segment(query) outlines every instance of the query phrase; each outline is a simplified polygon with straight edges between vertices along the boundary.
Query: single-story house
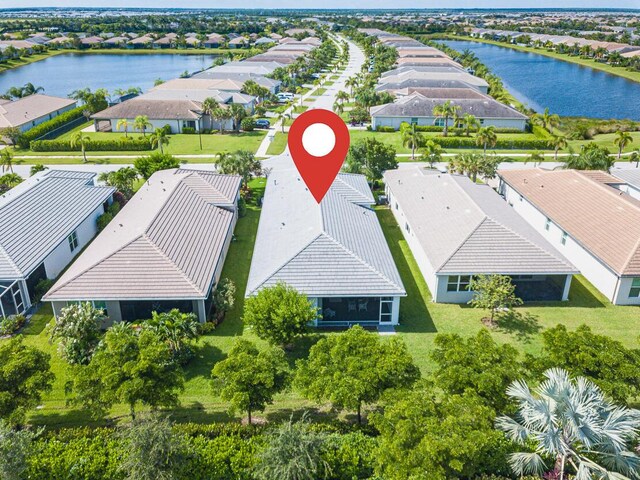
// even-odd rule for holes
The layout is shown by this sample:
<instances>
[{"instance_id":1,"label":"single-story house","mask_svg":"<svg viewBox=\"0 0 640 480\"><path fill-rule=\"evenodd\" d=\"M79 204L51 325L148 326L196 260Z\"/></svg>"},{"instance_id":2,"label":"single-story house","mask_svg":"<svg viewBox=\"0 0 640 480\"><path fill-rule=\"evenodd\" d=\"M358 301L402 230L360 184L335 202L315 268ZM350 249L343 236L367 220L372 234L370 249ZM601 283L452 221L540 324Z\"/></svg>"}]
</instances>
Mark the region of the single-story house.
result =
<instances>
[{"instance_id":1,"label":"single-story house","mask_svg":"<svg viewBox=\"0 0 640 480\"><path fill-rule=\"evenodd\" d=\"M0 128L15 127L19 128L23 133L39 124L52 119L61 114L76 107L76 101L68 98L64 98L40 94L34 94L13 101L7 100L0 100Z\"/></svg>"},{"instance_id":2,"label":"single-story house","mask_svg":"<svg viewBox=\"0 0 640 480\"><path fill-rule=\"evenodd\" d=\"M467 303L474 296L469 287L471 278L475 275L501 274L510 276L516 289L516 294L525 301L554 301L567 300L573 275L578 273L577 269L530 225L509 207L490 186L472 182L467 176L447 174L438 171L418 168L403 168L385 172L384 179L389 206L416 260L435 302L448 303Z\"/></svg>"},{"instance_id":3,"label":"single-story house","mask_svg":"<svg viewBox=\"0 0 640 480\"><path fill-rule=\"evenodd\" d=\"M94 185L95 173L54 170L47 170L29 178L0 197L0 317L25 313L36 300L36 285L42 280L56 278L97 233L97 220L112 200L114 189L110 187L102 187Z\"/></svg>"},{"instance_id":4,"label":"single-story house","mask_svg":"<svg viewBox=\"0 0 640 480\"><path fill-rule=\"evenodd\" d=\"M70 303L88 301L103 309L112 322L141 320L150 318L153 311L162 312L177 308L184 313L195 313L201 322L206 321L212 302L212 293L219 279L237 220L237 205L241 180L239 176L217 174L210 172L180 169L172 169L156 172L56 282L43 299L51 302L56 316Z\"/></svg>"},{"instance_id":5,"label":"single-story house","mask_svg":"<svg viewBox=\"0 0 640 480\"><path fill-rule=\"evenodd\" d=\"M444 57L403 57L397 59L396 64L400 67L409 67L407 66L416 67L420 66L441 67L454 67L460 70L465 70L458 62Z\"/></svg>"},{"instance_id":6,"label":"single-story house","mask_svg":"<svg viewBox=\"0 0 640 480\"><path fill-rule=\"evenodd\" d=\"M409 79L420 79L440 81L456 81L463 82L483 93L488 93L489 84L483 79L464 71L444 72L437 72L431 71L426 67L405 67L400 69L392 70L378 80L378 85L401 83L402 82Z\"/></svg>"},{"instance_id":7,"label":"single-story house","mask_svg":"<svg viewBox=\"0 0 640 480\"><path fill-rule=\"evenodd\" d=\"M604 172L565 170L549 171L537 168L533 169L499 171L500 184L499 191L513 208L580 270L583 275L606 297L615 305L640 305L640 201L616 188L620 180Z\"/></svg>"},{"instance_id":8,"label":"single-story house","mask_svg":"<svg viewBox=\"0 0 640 480\"><path fill-rule=\"evenodd\" d=\"M224 44L225 40L223 36L219 34L215 33L211 33L213 34L208 35L207 39L205 40L203 44L205 48L218 48Z\"/></svg>"},{"instance_id":9,"label":"single-story house","mask_svg":"<svg viewBox=\"0 0 640 480\"><path fill-rule=\"evenodd\" d=\"M250 44L249 40L243 37L232 38L228 43L228 47L232 49L243 48L247 48L251 45Z\"/></svg>"},{"instance_id":10,"label":"single-story house","mask_svg":"<svg viewBox=\"0 0 640 480\"><path fill-rule=\"evenodd\" d=\"M97 36L91 36L80 39L80 43L82 47L87 48L88 48L100 45L104 42L104 38Z\"/></svg>"},{"instance_id":11,"label":"single-story house","mask_svg":"<svg viewBox=\"0 0 640 480\"><path fill-rule=\"evenodd\" d=\"M253 43L257 46L262 45L269 45L277 43L273 38L267 37L260 37Z\"/></svg>"},{"instance_id":12,"label":"single-story house","mask_svg":"<svg viewBox=\"0 0 640 480\"><path fill-rule=\"evenodd\" d=\"M102 45L106 48L117 48L125 46L129 41L129 38L124 36L115 36L105 40Z\"/></svg>"},{"instance_id":13,"label":"single-story house","mask_svg":"<svg viewBox=\"0 0 640 480\"><path fill-rule=\"evenodd\" d=\"M400 97L392 103L371 107L372 128L383 127L392 127L397 130L403 122L424 126L434 125L443 127L446 119L434 116L433 109L448 100L454 106L459 108L459 115L470 114L474 115L482 125L486 126L490 125L501 128L511 128L524 131L528 121L528 117L511 107L503 104L488 96L481 98L462 98L446 99L439 97L431 98L419 93L414 93L404 97ZM449 126L453 126L454 118L449 118L448 122Z\"/></svg>"},{"instance_id":14,"label":"single-story house","mask_svg":"<svg viewBox=\"0 0 640 480\"><path fill-rule=\"evenodd\" d=\"M193 79L216 79L229 80L237 83L238 81L242 86L247 81L251 80L256 82L259 85L267 89L274 94L278 92L282 82L267 77L263 75L258 75L251 73L230 73L220 72L215 68L211 68L198 73L192 76Z\"/></svg>"},{"instance_id":15,"label":"single-story house","mask_svg":"<svg viewBox=\"0 0 640 480\"><path fill-rule=\"evenodd\" d=\"M248 298L264 288L282 282L305 294L319 308L319 318L314 322L316 326L383 325L398 324L400 300L406 293L375 213L370 207L375 203L365 176L339 173L320 205L315 201L294 167L272 172L268 179L251 265L246 292Z\"/></svg>"},{"instance_id":16,"label":"single-story house","mask_svg":"<svg viewBox=\"0 0 640 480\"><path fill-rule=\"evenodd\" d=\"M628 194L635 199L640 200L640 169L637 168L633 169L615 169L611 171L612 175L620 180L620 184L611 184L611 185Z\"/></svg>"},{"instance_id":17,"label":"single-story house","mask_svg":"<svg viewBox=\"0 0 640 480\"><path fill-rule=\"evenodd\" d=\"M393 94L408 88L425 89L472 89L477 90L467 83L459 80L439 80L433 79L420 78L416 79L407 79L392 83L386 83L378 85L374 88L378 92L386 91Z\"/></svg>"},{"instance_id":18,"label":"single-story house","mask_svg":"<svg viewBox=\"0 0 640 480\"><path fill-rule=\"evenodd\" d=\"M148 48L154 43L154 39L150 34L145 35L134 38L128 42L127 46L134 49L141 48Z\"/></svg>"},{"instance_id":19,"label":"single-story house","mask_svg":"<svg viewBox=\"0 0 640 480\"><path fill-rule=\"evenodd\" d=\"M153 48L171 48L175 46L177 37L177 34L174 33L170 33L152 42Z\"/></svg>"},{"instance_id":20,"label":"single-story house","mask_svg":"<svg viewBox=\"0 0 640 480\"><path fill-rule=\"evenodd\" d=\"M212 68L210 71L214 71L218 73L238 73L260 75L269 75L278 68L284 67L286 65L272 61L254 61L250 62L242 61L232 61Z\"/></svg>"}]
</instances>

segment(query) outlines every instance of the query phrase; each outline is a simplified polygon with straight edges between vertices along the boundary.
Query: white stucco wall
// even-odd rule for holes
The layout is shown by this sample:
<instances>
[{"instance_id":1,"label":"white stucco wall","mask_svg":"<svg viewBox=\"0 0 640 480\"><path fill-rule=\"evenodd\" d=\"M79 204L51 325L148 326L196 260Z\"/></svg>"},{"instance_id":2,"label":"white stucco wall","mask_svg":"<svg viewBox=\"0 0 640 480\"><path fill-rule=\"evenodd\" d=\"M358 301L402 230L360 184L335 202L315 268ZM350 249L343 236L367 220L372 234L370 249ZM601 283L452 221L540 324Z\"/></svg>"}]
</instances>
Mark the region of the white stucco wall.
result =
<instances>
[{"instance_id":1,"label":"white stucco wall","mask_svg":"<svg viewBox=\"0 0 640 480\"><path fill-rule=\"evenodd\" d=\"M422 126L432 126L435 124L436 118L432 116L416 117L405 116L401 117L381 116L374 115L372 118L372 128L374 129L380 126L390 126L397 130L399 129L402 122L410 123L412 120L417 118L417 125ZM526 127L526 119L507 119L487 118L477 117L481 120L484 120L483 126L494 126L497 128L505 128L516 129L524 131ZM449 119L449 126L453 128L453 119Z\"/></svg>"},{"instance_id":2,"label":"white stucco wall","mask_svg":"<svg viewBox=\"0 0 640 480\"><path fill-rule=\"evenodd\" d=\"M548 218L526 199L522 197L512 188L505 183L501 181L500 186L500 192L504 195L506 200L514 209L561 253L580 270L581 274L585 276L595 287L613 303L617 303L615 296L619 277L608 267L578 243L571 236L567 236L565 246L561 242L563 231L559 226L551 222L549 230L544 229Z\"/></svg>"},{"instance_id":3,"label":"white stucco wall","mask_svg":"<svg viewBox=\"0 0 640 480\"><path fill-rule=\"evenodd\" d=\"M633 279L633 277L624 277L620 279L620 281L615 302L613 303L620 305L640 305L640 297L629 297L629 295Z\"/></svg>"}]
</instances>

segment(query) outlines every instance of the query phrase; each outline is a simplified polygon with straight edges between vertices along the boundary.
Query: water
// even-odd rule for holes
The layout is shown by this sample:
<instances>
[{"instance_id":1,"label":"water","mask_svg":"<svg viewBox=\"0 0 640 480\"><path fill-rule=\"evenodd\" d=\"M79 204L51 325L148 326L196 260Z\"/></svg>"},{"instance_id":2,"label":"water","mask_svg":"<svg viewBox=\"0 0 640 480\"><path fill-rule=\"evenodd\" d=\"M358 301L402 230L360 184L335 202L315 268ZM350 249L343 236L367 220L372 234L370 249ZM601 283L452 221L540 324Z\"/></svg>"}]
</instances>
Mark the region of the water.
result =
<instances>
[{"instance_id":1,"label":"water","mask_svg":"<svg viewBox=\"0 0 640 480\"><path fill-rule=\"evenodd\" d=\"M470 50L497 75L501 77L506 88L520 101L540 112L547 106L551 112L564 116L580 116L598 118L624 118L640 120L640 84L614 75L575 64L536 54L518 51L509 48L469 41L445 41L444 43L458 51Z\"/></svg>"},{"instance_id":2,"label":"water","mask_svg":"<svg viewBox=\"0 0 640 480\"><path fill-rule=\"evenodd\" d=\"M169 80L180 76L184 71L195 72L211 66L216 57L215 55L181 54L86 54L70 53L55 56L17 68L0 73L0 94L15 86L20 87L28 82L44 87L45 94L65 97L74 90L90 87L93 92L99 88L105 88L111 92L118 88L127 89L131 87L140 87L145 91L152 87L156 79Z\"/></svg>"}]
</instances>

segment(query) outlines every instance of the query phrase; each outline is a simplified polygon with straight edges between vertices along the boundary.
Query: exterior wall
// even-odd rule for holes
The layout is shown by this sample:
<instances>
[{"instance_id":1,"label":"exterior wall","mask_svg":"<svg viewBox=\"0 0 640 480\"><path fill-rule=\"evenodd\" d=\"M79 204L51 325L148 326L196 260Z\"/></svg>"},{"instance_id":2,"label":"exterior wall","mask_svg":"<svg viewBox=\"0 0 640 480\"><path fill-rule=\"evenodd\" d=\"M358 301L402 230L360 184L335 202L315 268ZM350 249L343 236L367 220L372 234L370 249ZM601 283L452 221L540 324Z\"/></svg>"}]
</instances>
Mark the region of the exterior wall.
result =
<instances>
[{"instance_id":1,"label":"exterior wall","mask_svg":"<svg viewBox=\"0 0 640 480\"><path fill-rule=\"evenodd\" d=\"M94 237L97 233L97 218L104 213L104 208L101 203L75 230L78 240L78 247L71 253L67 237L45 258L44 262L47 278L51 279L55 279L73 259ZM73 232L68 232L69 235Z\"/></svg>"},{"instance_id":2,"label":"exterior wall","mask_svg":"<svg viewBox=\"0 0 640 480\"><path fill-rule=\"evenodd\" d=\"M25 132L38 125L42 123L50 120L54 118L67 111L71 110L76 107L75 103L69 106L65 107L42 116L32 121L18 126L21 132Z\"/></svg>"},{"instance_id":3,"label":"exterior wall","mask_svg":"<svg viewBox=\"0 0 640 480\"><path fill-rule=\"evenodd\" d=\"M194 119L177 120L173 119L161 119L159 120L149 120L149 122L152 126L146 129L146 133L150 133L154 131L158 128L162 128L166 125L171 125L171 133L182 133L183 123L187 121L194 121L196 132L198 129L198 121ZM117 124L122 119L116 118L109 120L111 124L111 128L112 132L124 132L124 128L117 128ZM128 130L129 133L137 134L142 133L133 128L134 118L126 119L129 123Z\"/></svg>"},{"instance_id":4,"label":"exterior wall","mask_svg":"<svg viewBox=\"0 0 640 480\"><path fill-rule=\"evenodd\" d=\"M378 322L379 325L399 325L400 296L390 296L393 300L392 306L391 317L391 322ZM314 307L319 308L321 299L318 297L308 297L308 300L312 303ZM365 298L368 296L354 296L349 295L340 298ZM313 326L322 326L317 317L313 322ZM329 321L323 326L331 326L331 321ZM337 320L336 323L340 323L345 322L342 320ZM359 321L353 320L354 325ZM372 298L383 298L378 296Z\"/></svg>"},{"instance_id":5,"label":"exterior wall","mask_svg":"<svg viewBox=\"0 0 640 480\"><path fill-rule=\"evenodd\" d=\"M636 297L630 298L629 295L630 290L633 279L633 277L622 277L620 281L617 294L616 299L614 303L618 305L640 305L640 297Z\"/></svg>"},{"instance_id":6,"label":"exterior wall","mask_svg":"<svg viewBox=\"0 0 640 480\"><path fill-rule=\"evenodd\" d=\"M434 296L434 301L438 303L447 303L464 304L469 302L473 296L474 291L450 292L447 291L448 275L438 275L436 281L437 283L436 292Z\"/></svg>"},{"instance_id":7,"label":"exterior wall","mask_svg":"<svg viewBox=\"0 0 640 480\"><path fill-rule=\"evenodd\" d=\"M418 117L399 117L375 116L372 116L372 128L374 129L380 126L390 126L397 130L399 129L402 122L410 123L412 119L417 119L417 125L422 126L432 126L435 124L436 118L432 116ZM478 117L479 120L483 121L483 126L494 126L497 128L506 128L517 129L524 131L526 127L526 119L510 119L486 118ZM449 126L453 127L453 119L449 119Z\"/></svg>"},{"instance_id":8,"label":"exterior wall","mask_svg":"<svg viewBox=\"0 0 640 480\"><path fill-rule=\"evenodd\" d=\"M563 231L559 226L551 222L548 230L544 229L548 218L526 199L522 197L512 188L501 180L500 185L500 192L508 203L564 256L579 269L582 274L604 295L612 302L617 303L615 296L619 279L616 273L612 271L603 263L577 242L571 236L567 236L565 246L561 242Z\"/></svg>"}]
</instances>

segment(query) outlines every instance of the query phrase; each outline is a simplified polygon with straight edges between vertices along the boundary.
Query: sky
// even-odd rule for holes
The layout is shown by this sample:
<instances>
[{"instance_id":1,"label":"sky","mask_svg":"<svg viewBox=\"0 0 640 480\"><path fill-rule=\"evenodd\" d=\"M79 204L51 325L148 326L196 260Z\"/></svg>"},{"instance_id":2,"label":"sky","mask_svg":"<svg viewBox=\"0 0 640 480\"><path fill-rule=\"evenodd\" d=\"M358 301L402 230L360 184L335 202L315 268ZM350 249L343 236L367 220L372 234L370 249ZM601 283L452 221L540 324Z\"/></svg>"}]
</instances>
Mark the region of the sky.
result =
<instances>
[{"instance_id":1,"label":"sky","mask_svg":"<svg viewBox=\"0 0 640 480\"><path fill-rule=\"evenodd\" d=\"M0 0L0 8L31 7L41 7L45 6L68 7L88 6L95 7L161 7L204 8L345 8L357 9L378 8L385 9L391 6L396 9L409 8L633 8L640 9L640 0L505 0L398 0L391 2L387 0L324 0L320 3L316 0L161 0Z\"/></svg>"}]
</instances>

